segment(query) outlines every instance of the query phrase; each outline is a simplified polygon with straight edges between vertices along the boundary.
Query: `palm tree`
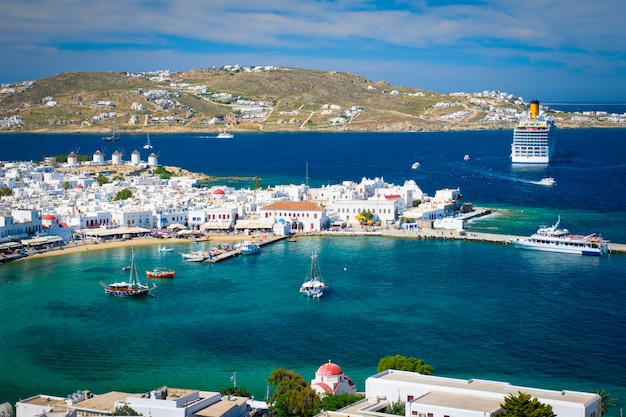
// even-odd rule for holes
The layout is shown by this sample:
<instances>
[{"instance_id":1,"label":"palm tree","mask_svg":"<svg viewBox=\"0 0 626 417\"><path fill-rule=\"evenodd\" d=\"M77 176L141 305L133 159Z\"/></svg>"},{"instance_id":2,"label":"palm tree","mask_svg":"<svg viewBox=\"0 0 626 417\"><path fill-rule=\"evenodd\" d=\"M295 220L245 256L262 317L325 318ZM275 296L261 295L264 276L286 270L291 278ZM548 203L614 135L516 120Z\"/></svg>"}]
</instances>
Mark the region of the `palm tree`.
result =
<instances>
[{"instance_id":1,"label":"palm tree","mask_svg":"<svg viewBox=\"0 0 626 417\"><path fill-rule=\"evenodd\" d=\"M614 407L616 404L617 398L611 398L611 394L602 389L595 392L601 397L600 404L599 416L601 417L606 414L606 413L610 407Z\"/></svg>"}]
</instances>

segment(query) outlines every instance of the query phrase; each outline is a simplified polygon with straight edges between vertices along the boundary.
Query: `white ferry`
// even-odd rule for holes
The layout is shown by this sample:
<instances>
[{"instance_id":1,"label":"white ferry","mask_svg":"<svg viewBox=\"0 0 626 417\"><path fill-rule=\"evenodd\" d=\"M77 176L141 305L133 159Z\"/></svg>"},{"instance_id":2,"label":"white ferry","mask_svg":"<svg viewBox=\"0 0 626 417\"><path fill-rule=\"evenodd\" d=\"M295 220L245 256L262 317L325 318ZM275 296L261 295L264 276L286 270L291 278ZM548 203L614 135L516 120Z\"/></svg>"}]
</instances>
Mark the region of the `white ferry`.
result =
<instances>
[{"instance_id":1,"label":"white ferry","mask_svg":"<svg viewBox=\"0 0 626 417\"><path fill-rule=\"evenodd\" d=\"M556 126L553 119L547 116L544 112L540 112L538 99L530 102L530 108L528 116L524 119L520 121L514 130L511 152L511 157L512 163L535 164L548 164L554 151L556 136Z\"/></svg>"},{"instance_id":2,"label":"white ferry","mask_svg":"<svg viewBox=\"0 0 626 417\"><path fill-rule=\"evenodd\" d=\"M585 236L577 235L571 235L567 229L558 229L560 221L559 216L557 223L551 227L541 226L536 233L527 238L519 239L521 238L512 239L511 243L517 248L542 251L566 253L583 255L598 256L608 253L610 250L610 242L593 234Z\"/></svg>"}]
</instances>

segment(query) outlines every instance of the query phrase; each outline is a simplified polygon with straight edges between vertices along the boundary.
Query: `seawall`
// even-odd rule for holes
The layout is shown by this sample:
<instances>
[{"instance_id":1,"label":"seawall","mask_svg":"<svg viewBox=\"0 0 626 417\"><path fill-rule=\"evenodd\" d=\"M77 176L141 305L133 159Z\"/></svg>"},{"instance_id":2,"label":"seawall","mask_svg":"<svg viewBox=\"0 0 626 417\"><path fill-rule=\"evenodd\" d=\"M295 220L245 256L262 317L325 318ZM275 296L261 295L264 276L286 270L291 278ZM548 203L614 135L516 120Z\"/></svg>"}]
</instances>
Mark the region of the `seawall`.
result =
<instances>
[{"instance_id":1,"label":"seawall","mask_svg":"<svg viewBox=\"0 0 626 417\"><path fill-rule=\"evenodd\" d=\"M347 232L345 229L341 231L328 231L320 233L317 235L338 236L384 236L396 238L400 238L454 240L460 240L489 243L503 244L510 245L512 239L525 238L525 236L509 235L485 233L478 233L463 231L439 230L431 229L405 230L382 226L384 227L361 227L351 228ZM610 243L610 253L619 254L626 254L626 244L614 243Z\"/></svg>"}]
</instances>

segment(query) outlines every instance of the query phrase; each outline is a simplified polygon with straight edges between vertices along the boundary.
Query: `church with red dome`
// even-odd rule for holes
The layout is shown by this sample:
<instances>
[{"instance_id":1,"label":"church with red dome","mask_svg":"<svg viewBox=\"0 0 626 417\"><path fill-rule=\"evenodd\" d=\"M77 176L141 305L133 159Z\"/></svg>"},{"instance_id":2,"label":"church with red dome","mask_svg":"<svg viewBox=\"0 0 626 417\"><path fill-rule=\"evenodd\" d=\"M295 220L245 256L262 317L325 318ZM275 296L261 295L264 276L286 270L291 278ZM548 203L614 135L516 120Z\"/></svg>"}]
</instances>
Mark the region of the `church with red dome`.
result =
<instances>
[{"instance_id":1,"label":"church with red dome","mask_svg":"<svg viewBox=\"0 0 626 417\"><path fill-rule=\"evenodd\" d=\"M356 386L350 378L344 375L343 371L339 365L332 363L329 359L328 363L321 365L316 372L315 377L311 382L311 387L318 395L327 394L342 394L346 393L351 394L356 394Z\"/></svg>"}]
</instances>

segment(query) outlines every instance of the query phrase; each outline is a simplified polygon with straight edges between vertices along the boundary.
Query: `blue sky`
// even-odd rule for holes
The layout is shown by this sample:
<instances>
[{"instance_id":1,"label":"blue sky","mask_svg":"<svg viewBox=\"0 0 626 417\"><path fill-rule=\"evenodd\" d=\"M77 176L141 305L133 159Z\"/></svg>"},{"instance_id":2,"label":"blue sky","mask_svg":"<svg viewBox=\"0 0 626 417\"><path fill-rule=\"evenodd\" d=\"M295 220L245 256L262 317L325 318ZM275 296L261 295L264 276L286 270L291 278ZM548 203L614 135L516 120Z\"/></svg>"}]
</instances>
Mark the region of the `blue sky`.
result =
<instances>
[{"instance_id":1,"label":"blue sky","mask_svg":"<svg viewBox=\"0 0 626 417\"><path fill-rule=\"evenodd\" d=\"M393 84L443 92L497 90L545 102L626 102L626 1L620 0L459 0L388 0L238 0L125 0L90 1L82 0L5 0L0 3L0 83L41 78L68 71L147 71L161 69L180 71L197 68L238 64L243 66L270 65L348 72L364 76L374 81L384 80Z\"/></svg>"}]
</instances>

